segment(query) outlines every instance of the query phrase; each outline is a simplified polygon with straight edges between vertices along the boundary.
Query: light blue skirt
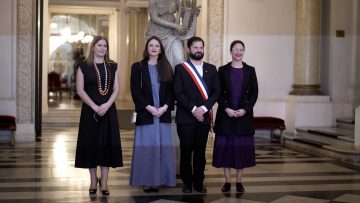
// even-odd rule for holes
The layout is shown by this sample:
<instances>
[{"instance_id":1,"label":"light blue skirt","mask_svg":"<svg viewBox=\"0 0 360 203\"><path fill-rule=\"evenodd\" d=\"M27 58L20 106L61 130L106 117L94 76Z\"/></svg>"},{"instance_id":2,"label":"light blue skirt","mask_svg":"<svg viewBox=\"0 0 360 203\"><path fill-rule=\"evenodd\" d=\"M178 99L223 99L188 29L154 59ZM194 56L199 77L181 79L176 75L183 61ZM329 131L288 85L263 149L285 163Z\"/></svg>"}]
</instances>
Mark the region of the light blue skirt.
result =
<instances>
[{"instance_id":1,"label":"light blue skirt","mask_svg":"<svg viewBox=\"0 0 360 203\"><path fill-rule=\"evenodd\" d=\"M171 123L160 123L158 118L154 116L154 124L138 126L136 127L134 140L132 160L129 184L134 187L143 186L151 186L156 187L161 185L174 186L176 185L176 172L175 151L171 128Z\"/></svg>"}]
</instances>

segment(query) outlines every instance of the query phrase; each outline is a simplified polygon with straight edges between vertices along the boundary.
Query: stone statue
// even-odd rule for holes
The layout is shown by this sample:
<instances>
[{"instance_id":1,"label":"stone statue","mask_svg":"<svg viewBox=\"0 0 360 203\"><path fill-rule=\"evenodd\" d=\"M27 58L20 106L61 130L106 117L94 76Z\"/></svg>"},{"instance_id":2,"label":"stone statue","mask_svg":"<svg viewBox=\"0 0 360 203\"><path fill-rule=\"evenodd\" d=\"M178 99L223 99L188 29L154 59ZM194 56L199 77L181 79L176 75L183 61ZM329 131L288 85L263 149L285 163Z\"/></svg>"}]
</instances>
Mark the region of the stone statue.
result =
<instances>
[{"instance_id":1,"label":"stone statue","mask_svg":"<svg viewBox=\"0 0 360 203\"><path fill-rule=\"evenodd\" d=\"M62 64L62 59L60 55L60 52L58 51L56 51L56 55L54 59L53 66L53 71L54 71L59 74L61 75L62 73L63 75L64 69L65 68L63 62Z\"/></svg>"},{"instance_id":2,"label":"stone statue","mask_svg":"<svg viewBox=\"0 0 360 203\"><path fill-rule=\"evenodd\" d=\"M180 0L149 0L149 12L150 18L148 26L148 29L144 35L148 38L155 35L161 39L163 44L169 61L173 68L178 64L184 62L184 52L183 41L188 39L194 36L197 23L197 18L200 12L200 6L196 8L195 0L182 0L180 3Z\"/></svg>"}]
</instances>

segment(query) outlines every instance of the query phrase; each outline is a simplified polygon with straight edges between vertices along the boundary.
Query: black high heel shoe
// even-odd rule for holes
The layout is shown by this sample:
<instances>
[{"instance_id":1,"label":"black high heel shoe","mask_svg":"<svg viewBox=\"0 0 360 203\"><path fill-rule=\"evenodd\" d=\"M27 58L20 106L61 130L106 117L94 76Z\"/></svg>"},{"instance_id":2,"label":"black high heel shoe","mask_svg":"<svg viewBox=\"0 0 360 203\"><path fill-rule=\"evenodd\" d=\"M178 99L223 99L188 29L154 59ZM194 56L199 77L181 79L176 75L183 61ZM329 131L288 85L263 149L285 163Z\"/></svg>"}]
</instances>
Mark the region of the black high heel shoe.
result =
<instances>
[{"instance_id":1,"label":"black high heel shoe","mask_svg":"<svg viewBox=\"0 0 360 203\"><path fill-rule=\"evenodd\" d=\"M89 194L96 194L97 190L98 189L89 189Z\"/></svg>"},{"instance_id":2,"label":"black high heel shoe","mask_svg":"<svg viewBox=\"0 0 360 203\"><path fill-rule=\"evenodd\" d=\"M107 196L109 196L110 193L109 190L102 190L101 193L102 191L102 195Z\"/></svg>"},{"instance_id":3,"label":"black high heel shoe","mask_svg":"<svg viewBox=\"0 0 360 203\"><path fill-rule=\"evenodd\" d=\"M221 189L222 192L229 192L231 189L231 183L227 183L227 181Z\"/></svg>"},{"instance_id":4,"label":"black high heel shoe","mask_svg":"<svg viewBox=\"0 0 360 203\"><path fill-rule=\"evenodd\" d=\"M90 188L89 190L89 194L96 194L97 192L97 188L93 189Z\"/></svg>"},{"instance_id":5,"label":"black high heel shoe","mask_svg":"<svg viewBox=\"0 0 360 203\"><path fill-rule=\"evenodd\" d=\"M109 196L110 193L108 189L106 190L101 190L102 195L107 196ZM99 186L102 187L101 178L97 181L99 182Z\"/></svg>"},{"instance_id":6,"label":"black high heel shoe","mask_svg":"<svg viewBox=\"0 0 360 203\"><path fill-rule=\"evenodd\" d=\"M246 192L245 191L244 187L243 187L242 183L236 183L236 188L237 192L242 193Z\"/></svg>"}]
</instances>

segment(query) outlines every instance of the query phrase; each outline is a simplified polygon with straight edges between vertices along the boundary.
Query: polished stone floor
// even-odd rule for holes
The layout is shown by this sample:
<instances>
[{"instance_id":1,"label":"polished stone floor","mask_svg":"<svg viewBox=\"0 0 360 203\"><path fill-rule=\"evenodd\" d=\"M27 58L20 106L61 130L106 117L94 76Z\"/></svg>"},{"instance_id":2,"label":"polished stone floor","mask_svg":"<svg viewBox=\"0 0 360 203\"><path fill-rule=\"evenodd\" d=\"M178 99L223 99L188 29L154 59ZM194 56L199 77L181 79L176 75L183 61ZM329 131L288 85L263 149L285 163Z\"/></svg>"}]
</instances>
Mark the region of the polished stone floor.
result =
<instances>
[{"instance_id":1,"label":"polished stone floor","mask_svg":"<svg viewBox=\"0 0 360 203\"><path fill-rule=\"evenodd\" d=\"M109 188L111 193L109 197L102 196L99 192L95 195L88 195L89 181L88 170L74 168L74 154L76 146L78 121L80 101L65 99L60 102L50 102L49 106L52 114L44 116L44 120L48 120L48 124L43 126L41 142L31 143L17 143L15 147L10 147L6 142L0 143L0 202L26 203L38 202L102 202L167 203L187 202L196 203L232 203L237 202L246 203L269 202L277 203L318 202L337 202L356 203L360 202L360 164L345 163L319 156L285 148L278 144L270 142L267 136L257 135L255 139L256 147L256 166L245 170L243 182L246 192L242 194L236 193L234 189L229 193L223 194L220 189L224 181L222 170L211 166L212 149L214 138L210 135L207 148L207 164L205 174L205 185L209 191L206 195L195 192L191 194L183 194L181 190L181 181L178 177L176 188L161 187L159 193L149 194L143 192L141 188L131 188L128 183L133 141L133 131L121 129L121 139L123 148L124 168L110 169ZM117 106L125 109L132 108L132 102L116 104ZM75 124L69 126L69 122Z\"/></svg>"},{"instance_id":2,"label":"polished stone floor","mask_svg":"<svg viewBox=\"0 0 360 203\"><path fill-rule=\"evenodd\" d=\"M41 142L33 143L19 143L13 148L4 143L0 143L0 202L14 202L18 203L37 202L134 202L138 203L153 202L162 202L166 203L187 202L202 203L200 202L223 203L241 202L245 203L268 202L280 203L285 202L360 202L360 167L349 163L342 163L334 160L284 148L278 144L270 143L268 139L261 136L256 136L256 153L257 165L252 168L246 169L243 179L243 183L246 190L245 194L237 194L233 189L231 193L224 194L219 191L224 181L221 169L212 168L211 162L213 137L209 138L207 150L207 160L205 185L208 189L208 193L204 195L199 193L183 194L181 190L182 185L180 179L177 179L178 183L174 188L161 188L159 193L149 195L144 193L141 188L131 188L128 184L133 138L133 131L121 130L121 137L125 162L125 167L110 170L109 187L111 193L109 197L104 197L100 194L89 196L88 191L89 185L88 170L74 168L74 154L77 136L77 127L47 127L43 132L43 138Z\"/></svg>"}]
</instances>

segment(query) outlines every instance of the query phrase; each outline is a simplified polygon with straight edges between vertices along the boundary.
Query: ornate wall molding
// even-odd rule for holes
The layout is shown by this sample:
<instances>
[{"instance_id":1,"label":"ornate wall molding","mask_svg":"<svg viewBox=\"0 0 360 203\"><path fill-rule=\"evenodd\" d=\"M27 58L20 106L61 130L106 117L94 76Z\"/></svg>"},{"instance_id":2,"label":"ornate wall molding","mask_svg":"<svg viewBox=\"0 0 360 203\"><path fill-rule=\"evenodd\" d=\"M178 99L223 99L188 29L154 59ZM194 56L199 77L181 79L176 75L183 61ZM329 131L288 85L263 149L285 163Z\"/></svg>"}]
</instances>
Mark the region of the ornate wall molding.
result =
<instances>
[{"instance_id":1,"label":"ornate wall molding","mask_svg":"<svg viewBox=\"0 0 360 203\"><path fill-rule=\"evenodd\" d=\"M19 123L31 123L33 120L33 103L34 99L33 92L33 87L34 69L33 65L34 41L35 9L35 0L18 0L17 3L17 117Z\"/></svg>"},{"instance_id":2,"label":"ornate wall molding","mask_svg":"<svg viewBox=\"0 0 360 203\"><path fill-rule=\"evenodd\" d=\"M208 55L208 61L218 67L222 64L223 48L224 25L224 0L208 0L208 44L206 45L208 48L207 50L209 54Z\"/></svg>"}]
</instances>

